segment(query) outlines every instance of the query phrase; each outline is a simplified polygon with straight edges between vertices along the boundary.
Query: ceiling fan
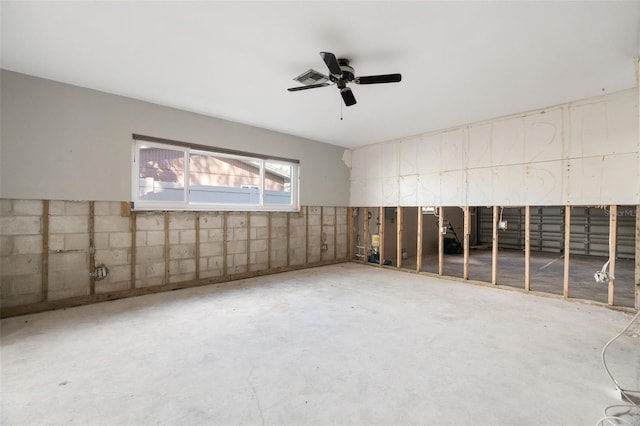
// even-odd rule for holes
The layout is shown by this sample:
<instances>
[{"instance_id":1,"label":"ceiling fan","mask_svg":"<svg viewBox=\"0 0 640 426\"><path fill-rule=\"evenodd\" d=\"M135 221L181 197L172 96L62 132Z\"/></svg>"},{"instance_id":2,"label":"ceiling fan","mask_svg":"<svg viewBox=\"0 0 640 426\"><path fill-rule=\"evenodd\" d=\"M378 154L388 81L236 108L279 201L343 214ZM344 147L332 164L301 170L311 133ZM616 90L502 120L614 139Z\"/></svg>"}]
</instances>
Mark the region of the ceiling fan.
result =
<instances>
[{"instance_id":1,"label":"ceiling fan","mask_svg":"<svg viewBox=\"0 0 640 426\"><path fill-rule=\"evenodd\" d=\"M356 77L354 68L349 65L349 59L337 58L333 53L327 52L319 52L322 58L330 72L328 77L312 69L293 79L305 85L291 88L287 90L291 92L322 87L336 84L347 107L356 104L356 100L351 90L346 84L353 82L357 84L369 84L392 83L401 81L401 74L390 74Z\"/></svg>"}]
</instances>

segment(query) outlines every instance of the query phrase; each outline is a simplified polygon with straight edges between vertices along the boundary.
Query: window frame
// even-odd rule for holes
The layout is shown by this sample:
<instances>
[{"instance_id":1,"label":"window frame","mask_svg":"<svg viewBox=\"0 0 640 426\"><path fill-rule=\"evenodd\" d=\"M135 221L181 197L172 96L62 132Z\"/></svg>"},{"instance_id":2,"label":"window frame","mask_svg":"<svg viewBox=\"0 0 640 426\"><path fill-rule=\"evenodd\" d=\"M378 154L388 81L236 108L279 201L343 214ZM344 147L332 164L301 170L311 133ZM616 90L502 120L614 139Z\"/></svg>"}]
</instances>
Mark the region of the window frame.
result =
<instances>
[{"instance_id":1,"label":"window frame","mask_svg":"<svg viewBox=\"0 0 640 426\"><path fill-rule=\"evenodd\" d=\"M299 191L300 161L283 158L194 144L134 134L132 148L132 181L131 185L132 193L133 210L141 211L145 210L176 211L269 211L296 212L300 210ZM192 154L257 163L260 171L260 187L259 204L218 203L194 202L189 199L190 189L190 159ZM184 156L184 192L182 201L148 200L140 199L140 166L139 161L141 148L155 148L182 152ZM265 204L265 163L274 163L291 167L290 186L291 204Z\"/></svg>"}]
</instances>

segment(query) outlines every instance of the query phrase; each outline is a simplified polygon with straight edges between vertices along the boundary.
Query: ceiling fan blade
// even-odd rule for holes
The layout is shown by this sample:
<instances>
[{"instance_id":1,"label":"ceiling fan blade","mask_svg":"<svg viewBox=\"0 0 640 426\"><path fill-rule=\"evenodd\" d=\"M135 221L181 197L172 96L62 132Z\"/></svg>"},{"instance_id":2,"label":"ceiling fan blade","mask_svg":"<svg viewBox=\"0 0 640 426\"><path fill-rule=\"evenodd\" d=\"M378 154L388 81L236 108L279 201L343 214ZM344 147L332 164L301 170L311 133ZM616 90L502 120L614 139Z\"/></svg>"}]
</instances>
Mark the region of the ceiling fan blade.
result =
<instances>
[{"instance_id":1,"label":"ceiling fan blade","mask_svg":"<svg viewBox=\"0 0 640 426\"><path fill-rule=\"evenodd\" d=\"M358 84L373 84L386 83L401 82L401 74L385 74L387 75L364 76L360 77L356 77L354 81Z\"/></svg>"},{"instance_id":2,"label":"ceiling fan blade","mask_svg":"<svg viewBox=\"0 0 640 426\"><path fill-rule=\"evenodd\" d=\"M291 92L309 89L323 87L331 85L330 83L318 83L320 84L315 84L303 86L288 88L287 90Z\"/></svg>"},{"instance_id":3,"label":"ceiling fan blade","mask_svg":"<svg viewBox=\"0 0 640 426\"><path fill-rule=\"evenodd\" d=\"M332 75L336 76L338 78L342 76L342 69L341 69L337 59L333 53L327 52L320 52L320 55L330 71Z\"/></svg>"},{"instance_id":4,"label":"ceiling fan blade","mask_svg":"<svg viewBox=\"0 0 640 426\"><path fill-rule=\"evenodd\" d=\"M351 106L355 104L356 104L356 100L350 88L344 87L346 88L340 89L340 91L343 99L346 106Z\"/></svg>"}]
</instances>

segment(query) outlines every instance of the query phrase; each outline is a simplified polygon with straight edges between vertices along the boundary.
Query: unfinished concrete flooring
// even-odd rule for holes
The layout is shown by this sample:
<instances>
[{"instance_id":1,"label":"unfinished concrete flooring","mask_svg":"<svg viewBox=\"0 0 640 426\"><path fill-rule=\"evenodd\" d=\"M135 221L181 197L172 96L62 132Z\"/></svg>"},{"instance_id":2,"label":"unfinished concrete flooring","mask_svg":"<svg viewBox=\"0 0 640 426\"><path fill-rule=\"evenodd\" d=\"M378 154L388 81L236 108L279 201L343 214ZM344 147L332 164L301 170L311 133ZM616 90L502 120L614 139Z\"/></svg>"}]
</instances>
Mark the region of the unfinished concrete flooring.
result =
<instances>
[{"instance_id":1,"label":"unfinished concrete flooring","mask_svg":"<svg viewBox=\"0 0 640 426\"><path fill-rule=\"evenodd\" d=\"M408 424L457 425L594 425L606 406L620 402L600 362L600 348L628 322L632 315L594 306L404 273L351 263L285 273L212 286L196 288L2 320L2 425L72 424L111 425L240 425ZM626 388L637 388L640 381L640 339L631 333L618 340L609 350L609 367Z\"/></svg>"}]
</instances>

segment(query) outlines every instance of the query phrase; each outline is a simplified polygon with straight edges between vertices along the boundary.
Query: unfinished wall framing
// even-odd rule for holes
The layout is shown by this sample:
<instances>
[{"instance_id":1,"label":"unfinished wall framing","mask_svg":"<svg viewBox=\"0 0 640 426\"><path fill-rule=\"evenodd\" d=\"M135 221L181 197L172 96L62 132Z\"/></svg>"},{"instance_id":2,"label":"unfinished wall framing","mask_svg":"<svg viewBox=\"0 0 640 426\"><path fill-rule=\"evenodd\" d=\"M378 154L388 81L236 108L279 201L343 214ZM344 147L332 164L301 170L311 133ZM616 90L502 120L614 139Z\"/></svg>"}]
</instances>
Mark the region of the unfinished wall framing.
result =
<instances>
[{"instance_id":1,"label":"unfinished wall framing","mask_svg":"<svg viewBox=\"0 0 640 426\"><path fill-rule=\"evenodd\" d=\"M580 247L588 246L589 232L585 232L583 220L588 207L578 206L550 207L551 223L549 227L532 227L531 212L539 208L529 206L505 209L501 206L480 209L476 207L448 208L397 207L398 212L406 211L419 212L418 220L409 227L403 220L402 229L394 233L393 247L404 247L408 235L416 246L413 252L419 255L404 259L393 252L393 258L384 255L386 251L384 245L391 241L390 237L380 239L380 246L376 247L367 238L385 233L380 216L368 218L371 211L384 215L385 209L352 208L353 219L351 261L406 270L436 276L536 293L555 294L564 298L579 299L616 307L640 309L640 293L638 251L638 235L640 231L640 221L637 216L640 206L611 206L598 207L602 212L592 215L606 217L607 225L606 233L607 249L603 256L600 251L573 253L576 240L582 241ZM463 218L462 234L454 238L462 245L458 251L447 240L451 238L450 230L459 215ZM605 283L595 283L594 273L603 269L608 260L608 272L615 278ZM438 224L437 232L425 233L424 224L427 220ZM551 232L551 239L558 237L558 241L550 245L541 244L546 239L545 232ZM437 252L425 250L423 240L432 240ZM595 241L603 240L604 231L593 227ZM621 246L620 230L624 230L623 253L616 249ZM538 211L537 224L546 223L544 216ZM636 253L630 254L628 247L630 242ZM581 212L576 219L573 210ZM541 243L532 246L532 239ZM556 212L561 212L559 222ZM487 221L493 229L487 229Z\"/></svg>"},{"instance_id":2,"label":"unfinished wall framing","mask_svg":"<svg viewBox=\"0 0 640 426\"><path fill-rule=\"evenodd\" d=\"M347 261L347 208L306 206L299 212L154 212L130 211L129 202L21 200L1 199L0 203L1 297L2 317L102 301L174 289L220 282L278 272ZM104 279L94 279L89 274L95 266L106 265L110 274Z\"/></svg>"}]
</instances>

